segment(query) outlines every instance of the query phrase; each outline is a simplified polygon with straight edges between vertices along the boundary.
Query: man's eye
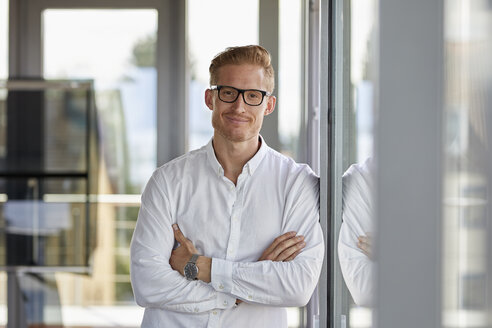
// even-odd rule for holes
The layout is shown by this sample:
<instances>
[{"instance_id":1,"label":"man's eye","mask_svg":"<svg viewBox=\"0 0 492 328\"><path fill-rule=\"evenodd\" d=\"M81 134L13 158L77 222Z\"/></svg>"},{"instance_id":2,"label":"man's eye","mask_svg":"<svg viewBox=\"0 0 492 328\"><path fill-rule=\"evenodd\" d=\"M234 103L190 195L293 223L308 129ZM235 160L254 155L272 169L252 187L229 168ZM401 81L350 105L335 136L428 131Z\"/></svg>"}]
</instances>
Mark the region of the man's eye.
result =
<instances>
[{"instance_id":1,"label":"man's eye","mask_svg":"<svg viewBox=\"0 0 492 328\"><path fill-rule=\"evenodd\" d=\"M259 97L261 96L257 93L249 93L248 96L248 98L253 99L261 98Z\"/></svg>"},{"instance_id":2,"label":"man's eye","mask_svg":"<svg viewBox=\"0 0 492 328\"><path fill-rule=\"evenodd\" d=\"M223 90L222 93L224 96L231 96L235 95L235 92L232 90Z\"/></svg>"}]
</instances>

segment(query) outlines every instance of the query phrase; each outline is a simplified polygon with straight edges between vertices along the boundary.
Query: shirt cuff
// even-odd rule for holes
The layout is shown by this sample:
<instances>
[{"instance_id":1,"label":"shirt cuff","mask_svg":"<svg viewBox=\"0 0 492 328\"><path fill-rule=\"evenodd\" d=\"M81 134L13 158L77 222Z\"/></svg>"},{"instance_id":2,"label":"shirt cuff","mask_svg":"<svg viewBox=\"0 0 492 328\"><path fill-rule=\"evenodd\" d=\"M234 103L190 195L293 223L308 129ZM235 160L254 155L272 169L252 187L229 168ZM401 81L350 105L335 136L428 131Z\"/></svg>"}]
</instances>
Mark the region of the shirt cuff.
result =
<instances>
[{"instance_id":1,"label":"shirt cuff","mask_svg":"<svg viewBox=\"0 0 492 328\"><path fill-rule=\"evenodd\" d=\"M233 262L215 258L213 258L211 268L211 284L214 289L219 292L226 293L231 293L233 285L232 280Z\"/></svg>"},{"instance_id":2,"label":"shirt cuff","mask_svg":"<svg viewBox=\"0 0 492 328\"><path fill-rule=\"evenodd\" d=\"M225 309L232 308L234 305L235 307L236 300L237 299L233 296L224 293L218 292L217 295L217 299L216 308L221 309Z\"/></svg>"}]
</instances>

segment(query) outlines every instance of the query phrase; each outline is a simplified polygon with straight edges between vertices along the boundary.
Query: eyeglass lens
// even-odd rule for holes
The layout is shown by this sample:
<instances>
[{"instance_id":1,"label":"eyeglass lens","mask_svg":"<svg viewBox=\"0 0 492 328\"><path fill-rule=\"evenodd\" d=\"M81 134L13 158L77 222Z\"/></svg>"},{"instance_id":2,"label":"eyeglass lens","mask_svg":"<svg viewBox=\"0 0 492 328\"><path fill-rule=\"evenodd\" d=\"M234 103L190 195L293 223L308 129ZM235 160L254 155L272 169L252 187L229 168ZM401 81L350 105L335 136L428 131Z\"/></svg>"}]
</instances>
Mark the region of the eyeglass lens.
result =
<instances>
[{"instance_id":1,"label":"eyeglass lens","mask_svg":"<svg viewBox=\"0 0 492 328\"><path fill-rule=\"evenodd\" d=\"M255 106L261 104L263 99L263 95L260 91L254 90L247 90L243 92L243 99L246 104ZM219 99L225 102L231 103L236 101L238 97L240 92L236 89L231 87L221 87L219 91Z\"/></svg>"}]
</instances>

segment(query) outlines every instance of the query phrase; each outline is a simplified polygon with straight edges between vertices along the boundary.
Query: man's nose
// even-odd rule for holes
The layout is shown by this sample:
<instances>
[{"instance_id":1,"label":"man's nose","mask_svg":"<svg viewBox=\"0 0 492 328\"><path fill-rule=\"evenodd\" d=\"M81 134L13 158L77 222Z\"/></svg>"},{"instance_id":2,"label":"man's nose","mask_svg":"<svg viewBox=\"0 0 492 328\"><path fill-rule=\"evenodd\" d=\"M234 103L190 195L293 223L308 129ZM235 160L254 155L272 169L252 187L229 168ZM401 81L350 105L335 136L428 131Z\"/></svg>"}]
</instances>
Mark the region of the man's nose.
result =
<instances>
[{"instance_id":1,"label":"man's nose","mask_svg":"<svg viewBox=\"0 0 492 328\"><path fill-rule=\"evenodd\" d=\"M246 111L246 103L244 102L243 93L239 93L237 98L235 102L231 105L233 105L233 109L237 111L244 112Z\"/></svg>"}]
</instances>

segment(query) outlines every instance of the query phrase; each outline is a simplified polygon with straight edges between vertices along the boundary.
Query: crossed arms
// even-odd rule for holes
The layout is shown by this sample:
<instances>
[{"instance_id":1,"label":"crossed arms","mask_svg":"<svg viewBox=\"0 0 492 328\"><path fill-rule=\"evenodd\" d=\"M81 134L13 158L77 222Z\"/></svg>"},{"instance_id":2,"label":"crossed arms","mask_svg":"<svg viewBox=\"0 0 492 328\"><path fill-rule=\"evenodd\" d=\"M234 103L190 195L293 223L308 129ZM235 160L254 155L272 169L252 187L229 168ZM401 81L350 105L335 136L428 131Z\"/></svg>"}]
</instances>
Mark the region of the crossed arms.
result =
<instances>
[{"instance_id":1,"label":"crossed arms","mask_svg":"<svg viewBox=\"0 0 492 328\"><path fill-rule=\"evenodd\" d=\"M284 233L273 242L256 262L236 262L215 258L200 257L197 263L201 272L197 281L188 281L180 273L194 250L193 244L174 250L183 256L171 257L176 233L171 226L176 222L169 211L171 207L166 196L152 177L142 197L142 203L131 247L131 278L136 300L139 305L145 307L161 308L174 311L199 313L217 309L226 309L234 306L237 299L250 303L280 306L302 306L307 303L317 283L321 269L324 249L321 229L318 222L318 193L312 191L318 187L315 183L308 184L288 211L290 220L284 225L285 231L295 231L304 237L305 246L291 234ZM201 268L205 261L205 269ZM303 249L301 253L299 247Z\"/></svg>"}]
</instances>

